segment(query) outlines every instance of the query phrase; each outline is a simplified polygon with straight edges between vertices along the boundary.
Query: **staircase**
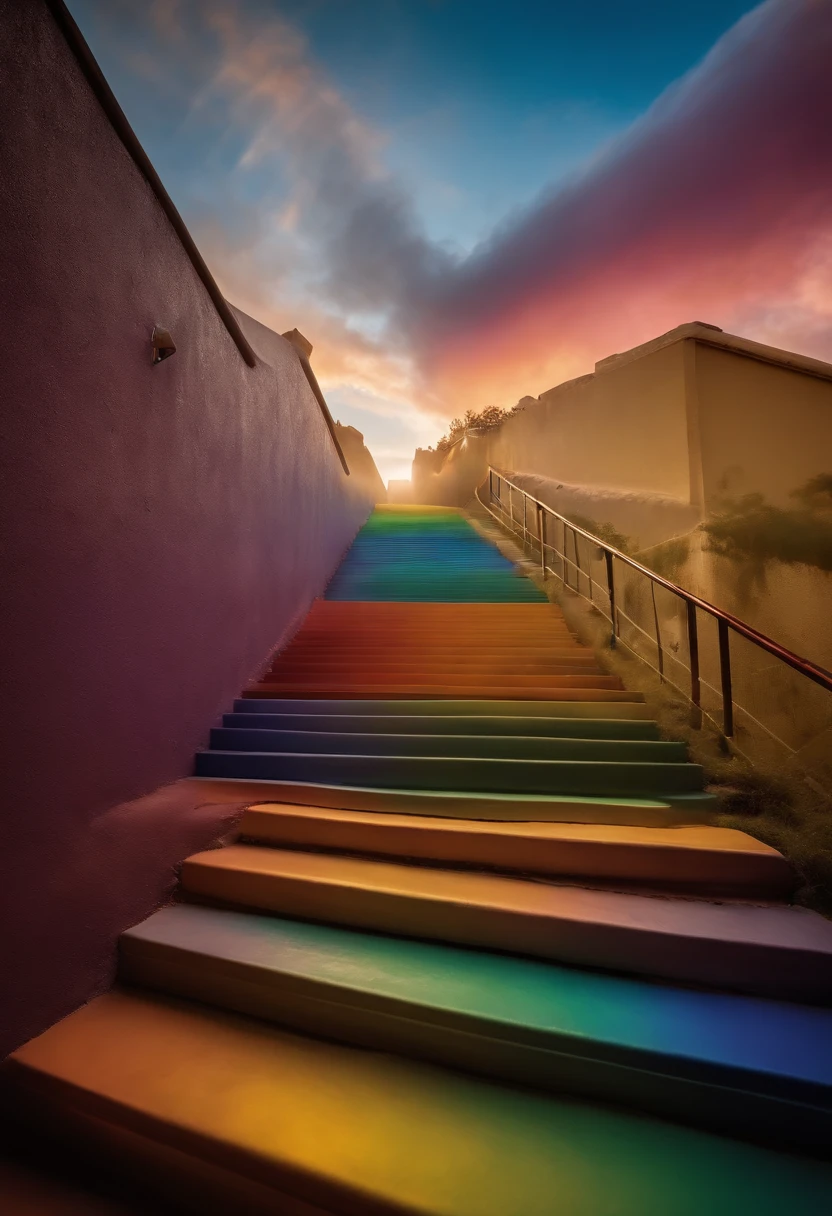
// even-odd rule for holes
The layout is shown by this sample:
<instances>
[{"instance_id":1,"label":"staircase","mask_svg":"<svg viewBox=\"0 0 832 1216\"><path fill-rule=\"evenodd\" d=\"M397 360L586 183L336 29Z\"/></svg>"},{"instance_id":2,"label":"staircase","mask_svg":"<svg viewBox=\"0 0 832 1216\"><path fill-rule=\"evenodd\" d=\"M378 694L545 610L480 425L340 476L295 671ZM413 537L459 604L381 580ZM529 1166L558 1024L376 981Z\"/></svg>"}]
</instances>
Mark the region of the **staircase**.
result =
<instances>
[{"instance_id":1,"label":"staircase","mask_svg":"<svg viewBox=\"0 0 832 1216\"><path fill-rule=\"evenodd\" d=\"M2 1095L21 1120L83 1153L104 1154L136 1186L189 1212L473 1216L770 1216L828 1211L832 1177L832 923L788 903L793 876L780 854L742 833L710 826L715 804L682 744L662 739L644 704L571 635L560 612L456 511L434 508L378 508L302 627L212 732L193 779L205 799L247 802L236 843L189 858L182 867L180 899L122 936L119 985L17 1051L2 1072Z\"/></svg>"}]
</instances>

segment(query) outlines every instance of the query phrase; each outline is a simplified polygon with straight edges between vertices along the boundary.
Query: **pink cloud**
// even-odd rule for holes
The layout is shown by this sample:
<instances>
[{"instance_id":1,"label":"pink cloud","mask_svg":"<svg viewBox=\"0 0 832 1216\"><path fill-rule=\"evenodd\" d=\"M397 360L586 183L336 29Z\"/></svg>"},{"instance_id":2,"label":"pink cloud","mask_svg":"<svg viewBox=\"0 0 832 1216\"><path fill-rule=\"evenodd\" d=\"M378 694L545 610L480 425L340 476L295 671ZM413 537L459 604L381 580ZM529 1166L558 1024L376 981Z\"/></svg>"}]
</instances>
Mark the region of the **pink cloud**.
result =
<instances>
[{"instance_id":1,"label":"pink cloud","mask_svg":"<svg viewBox=\"0 0 832 1216\"><path fill-rule=\"evenodd\" d=\"M500 231L464 263L440 276L404 315L424 372L438 390L469 403L541 391L560 378L591 369L594 360L642 341L686 320L703 319L761 340L781 341L820 357L832 358L832 278L829 239L832 234L832 5L825 0L768 0L727 33L698 67L670 89L630 131L568 187L539 200L511 229Z\"/></svg>"}]
</instances>

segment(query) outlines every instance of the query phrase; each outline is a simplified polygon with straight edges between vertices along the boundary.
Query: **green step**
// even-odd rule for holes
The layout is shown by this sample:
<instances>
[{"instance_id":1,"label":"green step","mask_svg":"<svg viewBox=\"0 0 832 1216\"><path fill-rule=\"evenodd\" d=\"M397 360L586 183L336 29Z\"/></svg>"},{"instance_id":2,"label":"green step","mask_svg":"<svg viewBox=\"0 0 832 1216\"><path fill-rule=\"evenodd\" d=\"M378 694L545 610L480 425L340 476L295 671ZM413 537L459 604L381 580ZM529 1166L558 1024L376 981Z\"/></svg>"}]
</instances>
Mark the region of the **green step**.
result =
<instances>
[{"instance_id":1,"label":"green step","mask_svg":"<svg viewBox=\"0 0 832 1216\"><path fill-rule=\"evenodd\" d=\"M684 763L687 759L687 746L683 743L660 741L591 739L484 735L405 733L368 733L329 731L322 732L273 728L260 729L249 726L231 726L212 729L210 736L210 747L217 750L291 753L306 752L334 754L410 757L481 757L495 759L661 763Z\"/></svg>"},{"instance_id":2,"label":"green step","mask_svg":"<svg viewBox=\"0 0 832 1216\"><path fill-rule=\"evenodd\" d=\"M462 792L489 792L603 796L687 793L702 789L704 777L701 765L687 763L560 760L509 760L485 758L420 757L219 750L210 750L196 754L196 776L308 782L431 790L457 789Z\"/></svg>"},{"instance_id":3,"label":"green step","mask_svg":"<svg viewBox=\"0 0 832 1216\"><path fill-rule=\"evenodd\" d=\"M816 1152L832 1144L832 1011L660 985L486 953L270 917L181 905L160 911L121 937L119 973L123 980L358 1045L392 1051L539 1088L566 1091L624 1104L743 1137L756 1136Z\"/></svg>"}]
</instances>

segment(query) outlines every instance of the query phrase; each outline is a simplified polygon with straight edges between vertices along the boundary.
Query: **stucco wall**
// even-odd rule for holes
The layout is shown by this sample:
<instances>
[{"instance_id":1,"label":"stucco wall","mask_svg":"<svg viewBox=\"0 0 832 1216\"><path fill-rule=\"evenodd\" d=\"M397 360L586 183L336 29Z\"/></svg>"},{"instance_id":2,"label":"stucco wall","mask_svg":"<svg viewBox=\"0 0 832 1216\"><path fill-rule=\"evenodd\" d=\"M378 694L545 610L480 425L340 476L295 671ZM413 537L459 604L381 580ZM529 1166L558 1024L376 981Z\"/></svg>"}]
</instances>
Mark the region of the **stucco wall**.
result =
<instances>
[{"instance_id":1,"label":"stucco wall","mask_svg":"<svg viewBox=\"0 0 832 1216\"><path fill-rule=\"evenodd\" d=\"M706 505L712 506L725 496L735 498L750 492L762 492L771 502L781 506L795 505L788 495L816 474L832 472L832 381L721 349L697 343L695 356L702 469Z\"/></svg>"},{"instance_id":2,"label":"stucco wall","mask_svg":"<svg viewBox=\"0 0 832 1216\"><path fill-rule=\"evenodd\" d=\"M2 1051L71 1009L109 978L116 932L146 914L170 886L176 862L222 830L229 809L193 806L193 795L152 791L189 773L211 724L319 592L371 507L369 499L343 472L317 403L289 342L241 316L260 363L245 365L155 197L114 133L41 0L0 0L0 76L4 116L0 131L0 214L3 224L0 343L3 587L0 608L3 660L3 830L0 878ZM170 328L178 353L156 367L150 363L150 334L155 323Z\"/></svg>"},{"instance_id":3,"label":"stucco wall","mask_svg":"<svg viewBox=\"0 0 832 1216\"><path fill-rule=\"evenodd\" d=\"M387 501L387 491L379 473L372 454L365 444L363 434L354 427L336 422L335 427L336 434L350 468L350 475L373 503L383 503Z\"/></svg>"},{"instance_id":4,"label":"stucco wall","mask_svg":"<svg viewBox=\"0 0 832 1216\"><path fill-rule=\"evenodd\" d=\"M679 505L687 523L692 494L686 387L689 372L684 342L678 342L644 354L637 359L600 365L596 372L548 390L496 430L481 437L470 436L451 451L438 474L430 471L425 458L413 464L414 495L417 501L465 503L489 463L506 471L545 477L554 487L561 483L589 504L599 495L615 514L603 517L625 529L632 525L632 495L659 503L657 529L641 528L653 541L674 533L662 530L673 514L662 507Z\"/></svg>"},{"instance_id":5,"label":"stucco wall","mask_svg":"<svg viewBox=\"0 0 832 1216\"><path fill-rule=\"evenodd\" d=\"M676 343L629 363L605 369L543 393L540 398L502 426L491 446L495 466L545 474L571 484L629 491L652 492L689 502L690 494L683 343Z\"/></svg>"}]
</instances>

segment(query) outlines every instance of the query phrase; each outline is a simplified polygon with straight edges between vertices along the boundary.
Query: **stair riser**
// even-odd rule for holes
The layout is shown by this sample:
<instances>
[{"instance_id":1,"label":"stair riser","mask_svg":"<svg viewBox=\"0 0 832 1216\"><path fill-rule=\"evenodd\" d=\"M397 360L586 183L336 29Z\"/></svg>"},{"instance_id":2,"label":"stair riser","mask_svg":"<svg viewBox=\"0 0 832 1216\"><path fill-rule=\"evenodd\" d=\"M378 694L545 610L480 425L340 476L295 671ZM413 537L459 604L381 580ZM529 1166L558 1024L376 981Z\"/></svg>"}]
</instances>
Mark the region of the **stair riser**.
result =
<instances>
[{"instance_id":1,"label":"stair riser","mask_svg":"<svg viewBox=\"0 0 832 1216\"><path fill-rule=\"evenodd\" d=\"M248 752L243 753L212 751L197 754L196 776L245 778L415 789L604 796L631 796L693 792L702 788L703 778L701 767L689 764L658 764L551 761L520 761L458 758L405 758L385 756L310 755Z\"/></svg>"},{"instance_id":2,"label":"stair riser","mask_svg":"<svg viewBox=\"0 0 832 1216\"><path fill-rule=\"evenodd\" d=\"M687 759L687 747L681 743L568 739L564 740L515 737L406 734L368 734L254 729L252 728L214 728L210 735L210 747L217 750L262 752L371 755L476 757L512 759L682 763Z\"/></svg>"}]
</instances>

